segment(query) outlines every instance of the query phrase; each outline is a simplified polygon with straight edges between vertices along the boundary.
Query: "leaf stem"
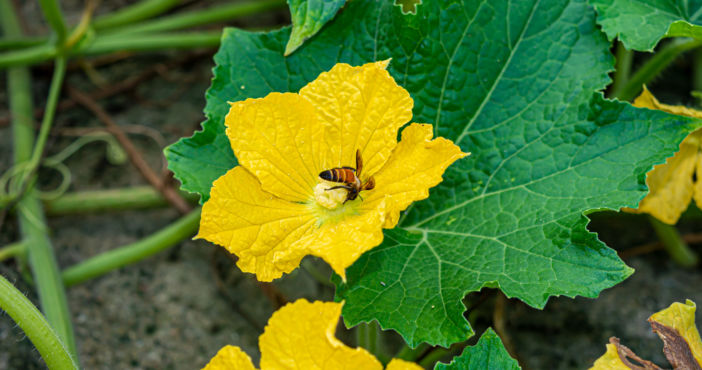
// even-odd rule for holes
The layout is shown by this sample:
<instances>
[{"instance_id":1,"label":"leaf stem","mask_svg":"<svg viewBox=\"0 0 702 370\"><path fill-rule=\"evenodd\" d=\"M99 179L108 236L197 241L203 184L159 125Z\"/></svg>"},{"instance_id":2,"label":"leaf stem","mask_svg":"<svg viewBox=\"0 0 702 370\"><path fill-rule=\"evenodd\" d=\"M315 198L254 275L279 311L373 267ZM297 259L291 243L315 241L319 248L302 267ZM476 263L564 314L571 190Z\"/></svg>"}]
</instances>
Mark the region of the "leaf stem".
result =
<instances>
[{"instance_id":1,"label":"leaf stem","mask_svg":"<svg viewBox=\"0 0 702 370\"><path fill-rule=\"evenodd\" d=\"M613 94L614 97L624 101L631 101L641 90L643 85L649 82L672 63L679 55L685 52L696 48L702 45L702 40L688 39L674 39L657 52L636 71L631 78L617 94Z\"/></svg>"},{"instance_id":2,"label":"leaf stem","mask_svg":"<svg viewBox=\"0 0 702 370\"><path fill-rule=\"evenodd\" d=\"M0 308L8 313L29 338L35 346L41 355L49 369L78 369L77 365L64 345L49 324L45 318L33 304L16 288L6 279L0 275Z\"/></svg>"},{"instance_id":3,"label":"leaf stem","mask_svg":"<svg viewBox=\"0 0 702 370\"><path fill-rule=\"evenodd\" d=\"M63 342L73 358L77 359L75 342L65 293L52 247L47 235L47 228L42 207L33 186L29 186L27 192L16 204L21 236L28 246L27 255L33 274L41 304L47 319ZM14 149L14 160L16 165L24 163L31 159L34 138L33 111L31 99L31 81L28 69L24 66L8 70L8 90L10 110L13 118L12 122ZM9 0L0 0L0 18L5 34L11 37L21 36L20 28ZM59 90L55 86L62 78L62 72L57 68L51 90Z\"/></svg>"},{"instance_id":4,"label":"leaf stem","mask_svg":"<svg viewBox=\"0 0 702 370\"><path fill-rule=\"evenodd\" d=\"M201 209L200 207L161 230L141 240L98 255L66 269L62 273L63 281L66 286L71 286L85 281L94 277L102 275L113 270L139 261L162 251L170 247L195 233L199 225Z\"/></svg>"},{"instance_id":5,"label":"leaf stem","mask_svg":"<svg viewBox=\"0 0 702 370\"><path fill-rule=\"evenodd\" d=\"M61 45L65 39L67 32L66 27L59 3L55 0L39 0L40 5L46 19L56 34L57 36L57 45Z\"/></svg>"},{"instance_id":6,"label":"leaf stem","mask_svg":"<svg viewBox=\"0 0 702 370\"><path fill-rule=\"evenodd\" d=\"M430 347L427 343L422 343L417 348L411 349L408 345L404 344L394 357L413 362L417 360Z\"/></svg>"},{"instance_id":7,"label":"leaf stem","mask_svg":"<svg viewBox=\"0 0 702 370\"><path fill-rule=\"evenodd\" d=\"M221 31L215 31L213 32L164 33L162 34L140 34L128 35L114 34L102 37L96 38L94 42L84 49L80 50L77 54L84 55L104 54L119 51L149 51L167 49L183 49L201 47L215 47L219 45L221 36Z\"/></svg>"},{"instance_id":8,"label":"leaf stem","mask_svg":"<svg viewBox=\"0 0 702 370\"><path fill-rule=\"evenodd\" d=\"M273 9L285 6L286 4L285 0L257 0L244 3L238 2L217 6L202 10L183 14L177 14L133 25L112 30L110 35L120 34L121 35L139 33L151 33L169 31L225 21L235 18L242 17L267 11Z\"/></svg>"},{"instance_id":9,"label":"leaf stem","mask_svg":"<svg viewBox=\"0 0 702 370\"><path fill-rule=\"evenodd\" d=\"M651 216L650 215L649 220L665 249L673 260L680 265L684 267L694 267L698 262L698 257L681 238L677 230L674 226L666 224Z\"/></svg>"},{"instance_id":10,"label":"leaf stem","mask_svg":"<svg viewBox=\"0 0 702 370\"><path fill-rule=\"evenodd\" d=\"M52 216L69 214L86 213L104 211L114 211L155 208L168 206L169 204L159 191L150 186L138 186L129 188L66 193L56 199L44 201L46 214ZM198 196L190 193L181 192L182 196L193 203L196 203Z\"/></svg>"},{"instance_id":11,"label":"leaf stem","mask_svg":"<svg viewBox=\"0 0 702 370\"><path fill-rule=\"evenodd\" d=\"M5 259L16 257L22 255L26 252L27 246L27 242L21 241L6 246L0 249L0 261L7 260Z\"/></svg>"},{"instance_id":12,"label":"leaf stem","mask_svg":"<svg viewBox=\"0 0 702 370\"><path fill-rule=\"evenodd\" d=\"M634 52L626 49L622 42L618 40L616 51L616 63L613 81L611 89L611 95L616 96L619 94L629 80L633 60Z\"/></svg>"},{"instance_id":13,"label":"leaf stem","mask_svg":"<svg viewBox=\"0 0 702 370\"><path fill-rule=\"evenodd\" d=\"M165 12L178 5L183 0L144 0L133 5L122 8L118 10L96 18L92 25L95 30L104 30L127 25L139 21L153 17Z\"/></svg>"},{"instance_id":14,"label":"leaf stem","mask_svg":"<svg viewBox=\"0 0 702 370\"><path fill-rule=\"evenodd\" d=\"M24 48L32 46L36 46L46 42L47 41L45 37L14 37L12 38L4 38L0 39L0 50L22 48Z\"/></svg>"},{"instance_id":15,"label":"leaf stem","mask_svg":"<svg viewBox=\"0 0 702 370\"><path fill-rule=\"evenodd\" d=\"M448 349L441 347L437 347L432 350L418 362L419 365L424 368L429 368L444 357L451 353L450 349Z\"/></svg>"},{"instance_id":16,"label":"leaf stem","mask_svg":"<svg viewBox=\"0 0 702 370\"><path fill-rule=\"evenodd\" d=\"M356 331L356 341L357 346L366 349L368 348L368 324L366 323L361 323L357 326Z\"/></svg>"}]
</instances>

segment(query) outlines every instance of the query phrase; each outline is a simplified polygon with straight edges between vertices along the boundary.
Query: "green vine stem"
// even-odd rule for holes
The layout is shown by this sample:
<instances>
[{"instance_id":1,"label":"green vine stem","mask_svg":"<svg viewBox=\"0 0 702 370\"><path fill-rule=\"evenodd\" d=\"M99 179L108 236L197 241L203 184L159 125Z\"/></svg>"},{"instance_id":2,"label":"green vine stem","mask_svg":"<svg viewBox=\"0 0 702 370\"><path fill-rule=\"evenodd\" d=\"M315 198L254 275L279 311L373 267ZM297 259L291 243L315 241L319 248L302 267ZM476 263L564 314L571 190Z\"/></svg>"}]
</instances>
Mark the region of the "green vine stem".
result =
<instances>
[{"instance_id":1,"label":"green vine stem","mask_svg":"<svg viewBox=\"0 0 702 370\"><path fill-rule=\"evenodd\" d=\"M126 25L156 16L171 9L181 3L183 0L145 0L118 10L96 18L92 25L95 30L104 30Z\"/></svg>"},{"instance_id":2,"label":"green vine stem","mask_svg":"<svg viewBox=\"0 0 702 370\"><path fill-rule=\"evenodd\" d=\"M46 42L46 37L14 37L12 38L4 38L0 39L0 50L23 48L32 46L36 46Z\"/></svg>"},{"instance_id":3,"label":"green vine stem","mask_svg":"<svg viewBox=\"0 0 702 370\"><path fill-rule=\"evenodd\" d=\"M49 369L61 370L68 369L78 369L78 367L64 345L43 316L35 306L18 290L6 279L0 275L0 308L8 313L29 338L35 346L41 355Z\"/></svg>"},{"instance_id":4,"label":"green vine stem","mask_svg":"<svg viewBox=\"0 0 702 370\"><path fill-rule=\"evenodd\" d=\"M112 30L113 34L149 33L169 31L225 21L254 14L286 6L286 0L257 0L243 3L237 2L216 6L210 8L183 14L177 14L145 22L127 27L122 27Z\"/></svg>"},{"instance_id":5,"label":"green vine stem","mask_svg":"<svg viewBox=\"0 0 702 370\"><path fill-rule=\"evenodd\" d=\"M86 55L104 54L119 51L150 51L166 49L185 49L201 47L215 47L219 45L221 37L221 31L216 31L212 32L199 32L177 33L151 34L143 34L125 35L115 34L103 37L96 38L92 44L84 49L80 50L77 54Z\"/></svg>"},{"instance_id":6,"label":"green vine stem","mask_svg":"<svg viewBox=\"0 0 702 370\"><path fill-rule=\"evenodd\" d=\"M409 361L415 362L427 349L431 347L427 343L422 343L417 348L411 349L408 345L404 344L394 357Z\"/></svg>"},{"instance_id":7,"label":"green vine stem","mask_svg":"<svg viewBox=\"0 0 702 370\"><path fill-rule=\"evenodd\" d=\"M41 203L35 193L33 186L29 186L27 193L17 203L17 213L22 240L28 244L27 256L32 270L40 301L47 319L65 345L72 357L77 359L75 341L65 293L51 244L47 235L47 228ZM8 90L10 111L13 117L12 121L15 165L31 160L34 137L33 112L31 98L31 81L28 69L24 66L8 70ZM18 37L22 36L14 10L9 0L0 0L0 18L5 34L11 37Z\"/></svg>"},{"instance_id":8,"label":"green vine stem","mask_svg":"<svg viewBox=\"0 0 702 370\"><path fill-rule=\"evenodd\" d=\"M141 240L90 258L63 271L63 281L66 286L71 286L104 274L113 270L142 260L164 250L193 235L198 229L201 209L198 208L165 228Z\"/></svg>"},{"instance_id":9,"label":"green vine stem","mask_svg":"<svg viewBox=\"0 0 702 370\"><path fill-rule=\"evenodd\" d=\"M682 239L675 227L664 223L651 216L649 219L653 228L665 249L674 261L684 267L690 267L695 266L698 262L698 257Z\"/></svg>"},{"instance_id":10,"label":"green vine stem","mask_svg":"<svg viewBox=\"0 0 702 370\"><path fill-rule=\"evenodd\" d=\"M138 186L129 188L66 193L55 199L45 201L44 206L47 215L52 216L107 211L115 211L156 208L169 206L169 203L165 200L160 192L150 186ZM181 196L193 203L197 202L198 196L190 193L181 192Z\"/></svg>"},{"instance_id":11,"label":"green vine stem","mask_svg":"<svg viewBox=\"0 0 702 370\"><path fill-rule=\"evenodd\" d=\"M616 49L616 63L611 92L611 96L618 96L628 81L630 76L634 53L633 51L627 50L621 41L618 41Z\"/></svg>"},{"instance_id":12,"label":"green vine stem","mask_svg":"<svg viewBox=\"0 0 702 370\"><path fill-rule=\"evenodd\" d=\"M1 248L0 249L0 262L9 258L17 257L23 255L26 251L27 247L27 243L23 241L19 241L21 242L14 243Z\"/></svg>"},{"instance_id":13,"label":"green vine stem","mask_svg":"<svg viewBox=\"0 0 702 370\"><path fill-rule=\"evenodd\" d=\"M57 36L57 44L60 45L62 44L66 37L67 32L66 27L59 3L55 0L39 0L39 3L46 19L56 34Z\"/></svg>"},{"instance_id":14,"label":"green vine stem","mask_svg":"<svg viewBox=\"0 0 702 370\"><path fill-rule=\"evenodd\" d=\"M665 69L681 54L685 52L696 48L702 46L702 40L688 39L674 39L658 51L635 72L628 81L614 97L624 101L631 101L641 90L643 85L649 82Z\"/></svg>"},{"instance_id":15,"label":"green vine stem","mask_svg":"<svg viewBox=\"0 0 702 370\"><path fill-rule=\"evenodd\" d=\"M222 32L200 32L178 33L121 35L114 35L98 37L88 46L83 49L74 51L72 55L89 55L109 53L120 51L149 51L167 49L183 49L199 47L215 47L219 45ZM0 54L0 69L15 66L37 64L54 58L59 54L56 46L45 44L40 46Z\"/></svg>"},{"instance_id":16,"label":"green vine stem","mask_svg":"<svg viewBox=\"0 0 702 370\"><path fill-rule=\"evenodd\" d=\"M72 55L90 55L120 51L148 51L175 48L218 47L222 32L162 33L166 31L221 21L262 12L285 5L285 0L263 0L254 2L229 4L184 14L179 14L141 24L124 26L132 22L146 18L136 14L122 18L117 22L110 21L106 23L105 18L98 18L91 26L98 29L111 29L110 33L97 35L94 40L85 47L68 51ZM18 36L13 36L6 42L10 45L16 44L33 46L0 54L0 68L22 65L29 65L43 62L55 58L59 54L62 47L49 43L41 43L36 46L37 40L32 39L22 43ZM148 0L135 6L151 2L155 8L169 2L160 0L154 1ZM0 39L0 50L4 44ZM138 35L133 32L138 31Z\"/></svg>"}]
</instances>

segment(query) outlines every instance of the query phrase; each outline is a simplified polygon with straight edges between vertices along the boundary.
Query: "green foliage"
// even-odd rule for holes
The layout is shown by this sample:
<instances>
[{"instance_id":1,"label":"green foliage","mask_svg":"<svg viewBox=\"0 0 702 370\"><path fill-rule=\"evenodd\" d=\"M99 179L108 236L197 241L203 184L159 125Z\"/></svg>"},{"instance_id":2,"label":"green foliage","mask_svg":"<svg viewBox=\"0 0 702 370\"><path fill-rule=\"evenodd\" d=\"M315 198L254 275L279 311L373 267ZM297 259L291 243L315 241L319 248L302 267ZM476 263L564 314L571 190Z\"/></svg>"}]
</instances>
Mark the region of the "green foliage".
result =
<instances>
[{"instance_id":1,"label":"green foliage","mask_svg":"<svg viewBox=\"0 0 702 370\"><path fill-rule=\"evenodd\" d=\"M501 340L491 328L489 328L481 337L477 344L473 346L466 347L461 355L455 358L449 364L437 363L435 370L466 370L499 369L503 370L516 369L520 369L517 361L511 358L504 347Z\"/></svg>"},{"instance_id":2,"label":"green foliage","mask_svg":"<svg viewBox=\"0 0 702 370\"><path fill-rule=\"evenodd\" d=\"M631 49L643 51L652 51L662 37L691 37L702 40L702 1L696 0L691 1L685 0L589 0L598 13L597 21L611 40L618 37L627 49Z\"/></svg>"},{"instance_id":3,"label":"green foliage","mask_svg":"<svg viewBox=\"0 0 702 370\"><path fill-rule=\"evenodd\" d=\"M289 55L302 45L304 41L316 34L324 25L334 17L341 7L345 4L346 0L288 0L291 13L292 27L292 31L285 50L285 55Z\"/></svg>"},{"instance_id":4,"label":"green foliage","mask_svg":"<svg viewBox=\"0 0 702 370\"><path fill-rule=\"evenodd\" d=\"M596 92L606 86L613 63L607 40L595 25L594 13L584 0L498 1L424 1L415 15L405 13L391 1L354 0L310 41L286 59L283 54L290 30L285 29L269 33L249 33L237 30L226 30L216 60L212 87L208 90L203 131L168 148L169 165L186 189L207 197L212 182L236 163L224 133L223 119L228 109L226 102L264 96L270 91L296 91L339 61L355 65L392 58L389 70L398 83L408 90L414 99L414 121L433 123L436 135L454 140L464 151L474 153L451 166L429 198L411 208L402 219L402 228L388 231L384 244L361 257L347 272L347 283L338 282L338 300L345 299L344 320L348 326L375 319L385 328L397 329L412 346L425 342L446 346L472 335L461 301L466 293L497 286L509 297L517 297L535 307L542 307L552 295L595 297L633 272L585 227L588 221L583 214L591 210L636 205L646 192L645 173L676 150L679 143L700 122L605 100Z\"/></svg>"}]
</instances>

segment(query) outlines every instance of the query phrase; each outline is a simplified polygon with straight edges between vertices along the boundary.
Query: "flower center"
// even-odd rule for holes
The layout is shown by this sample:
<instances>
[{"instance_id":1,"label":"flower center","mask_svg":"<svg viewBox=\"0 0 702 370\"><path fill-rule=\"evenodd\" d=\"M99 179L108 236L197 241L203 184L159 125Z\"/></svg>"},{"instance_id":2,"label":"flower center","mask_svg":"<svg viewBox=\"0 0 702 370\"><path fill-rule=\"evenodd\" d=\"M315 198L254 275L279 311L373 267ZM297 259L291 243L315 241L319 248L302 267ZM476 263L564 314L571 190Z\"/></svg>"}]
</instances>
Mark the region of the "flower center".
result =
<instances>
[{"instance_id":1,"label":"flower center","mask_svg":"<svg viewBox=\"0 0 702 370\"><path fill-rule=\"evenodd\" d=\"M341 205L346 201L348 193L348 189L341 188L328 190L340 184L322 180L314 189L314 197L317 204L327 209L331 210L335 209Z\"/></svg>"}]
</instances>

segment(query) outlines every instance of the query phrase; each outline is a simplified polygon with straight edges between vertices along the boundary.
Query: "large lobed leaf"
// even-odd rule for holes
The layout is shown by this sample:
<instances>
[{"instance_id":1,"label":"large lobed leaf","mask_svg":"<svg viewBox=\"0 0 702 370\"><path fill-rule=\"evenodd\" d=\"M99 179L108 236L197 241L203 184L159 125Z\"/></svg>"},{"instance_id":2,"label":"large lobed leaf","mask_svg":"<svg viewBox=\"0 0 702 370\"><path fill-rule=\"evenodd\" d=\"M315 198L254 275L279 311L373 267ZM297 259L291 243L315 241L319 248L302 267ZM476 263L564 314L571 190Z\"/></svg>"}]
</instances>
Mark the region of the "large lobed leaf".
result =
<instances>
[{"instance_id":1,"label":"large lobed leaf","mask_svg":"<svg viewBox=\"0 0 702 370\"><path fill-rule=\"evenodd\" d=\"M597 20L610 39L618 38L629 49L644 51L652 51L656 44L664 37L690 37L702 39L702 1L696 0L589 0L598 13Z\"/></svg>"},{"instance_id":2,"label":"large lobed leaf","mask_svg":"<svg viewBox=\"0 0 702 370\"><path fill-rule=\"evenodd\" d=\"M510 357L501 340L490 327L482 335L477 343L473 346L466 347L461 355L454 358L449 364L437 363L434 370L475 370L492 369L511 370L520 369L516 360Z\"/></svg>"},{"instance_id":3,"label":"large lobed leaf","mask_svg":"<svg viewBox=\"0 0 702 370\"><path fill-rule=\"evenodd\" d=\"M583 0L475 1L424 1L415 15L406 15L390 1L354 0L331 22L287 59L282 56L289 33L287 29L265 34L226 30L216 59L215 77L208 93L204 131L169 147L171 166L185 189L207 195L212 181L236 164L223 133L223 117L228 107L225 102L263 96L272 91L295 91L339 61L355 65L392 58L389 71L415 100L414 121L433 123L436 134L454 140L464 151L474 153L450 167L439 186L431 190L431 197L410 209L402 220L403 229L388 230L384 244L366 254L347 271L347 282L338 284L337 298L346 300L343 315L347 326L376 319L383 327L396 329L413 346L423 341L446 346L473 334L463 315L462 297L485 286L500 287L507 296L519 298L533 306L541 308L552 295L596 297L600 291L625 279L632 271L613 252L586 230L587 218L582 214L594 209L632 207L645 195L644 173L673 153L686 134L699 125L699 121L632 107L626 103L606 101L596 92L606 86L612 63L608 42L595 26L593 10ZM211 158L199 153L221 153Z\"/></svg>"}]
</instances>

